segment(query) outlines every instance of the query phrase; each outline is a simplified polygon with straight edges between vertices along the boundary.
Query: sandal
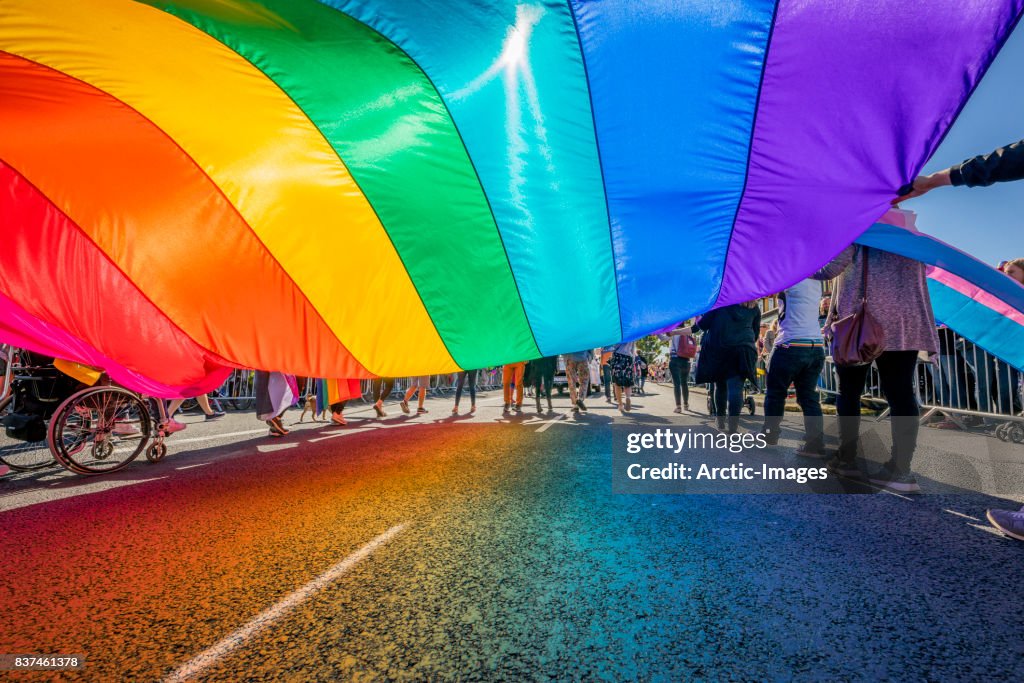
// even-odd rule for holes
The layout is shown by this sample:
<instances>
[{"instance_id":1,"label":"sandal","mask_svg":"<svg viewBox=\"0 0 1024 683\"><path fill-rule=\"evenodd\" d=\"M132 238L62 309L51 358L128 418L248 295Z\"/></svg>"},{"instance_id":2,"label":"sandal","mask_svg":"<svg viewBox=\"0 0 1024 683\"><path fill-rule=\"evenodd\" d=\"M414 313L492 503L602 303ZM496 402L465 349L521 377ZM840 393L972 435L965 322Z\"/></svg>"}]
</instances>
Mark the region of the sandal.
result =
<instances>
[{"instance_id":1,"label":"sandal","mask_svg":"<svg viewBox=\"0 0 1024 683\"><path fill-rule=\"evenodd\" d=\"M401 409L403 413L408 414L410 413L410 409L407 401L403 400L400 405Z\"/></svg>"},{"instance_id":2,"label":"sandal","mask_svg":"<svg viewBox=\"0 0 1024 683\"><path fill-rule=\"evenodd\" d=\"M332 414L331 421L335 424L341 426L346 426L347 422L341 414Z\"/></svg>"},{"instance_id":3,"label":"sandal","mask_svg":"<svg viewBox=\"0 0 1024 683\"><path fill-rule=\"evenodd\" d=\"M378 402L374 403L373 407L378 417L384 418L386 414L383 409L382 405Z\"/></svg>"}]
</instances>

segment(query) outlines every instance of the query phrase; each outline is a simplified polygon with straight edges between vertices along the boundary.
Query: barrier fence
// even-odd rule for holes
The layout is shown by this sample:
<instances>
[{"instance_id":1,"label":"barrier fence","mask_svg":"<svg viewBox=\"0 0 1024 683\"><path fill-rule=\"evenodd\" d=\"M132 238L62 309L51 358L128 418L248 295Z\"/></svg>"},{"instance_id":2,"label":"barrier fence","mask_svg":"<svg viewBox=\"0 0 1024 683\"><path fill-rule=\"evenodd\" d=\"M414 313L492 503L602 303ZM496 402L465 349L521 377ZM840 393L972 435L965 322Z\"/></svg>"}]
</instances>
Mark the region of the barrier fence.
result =
<instances>
[{"instance_id":1,"label":"barrier fence","mask_svg":"<svg viewBox=\"0 0 1024 683\"><path fill-rule=\"evenodd\" d=\"M1024 441L1024 424L1021 372L948 329L941 329L941 353L933 361L922 358L918 360L915 377L915 384L918 400L923 409L922 416L923 421L939 413L962 427L981 422L998 423L997 435L1004 439L1009 437L1016 441ZM882 390L877 368L873 365L869 372L862 401L882 409L881 418L889 413ZM832 357L827 357L819 382L819 391L827 395L838 396L838 377Z\"/></svg>"}]
</instances>

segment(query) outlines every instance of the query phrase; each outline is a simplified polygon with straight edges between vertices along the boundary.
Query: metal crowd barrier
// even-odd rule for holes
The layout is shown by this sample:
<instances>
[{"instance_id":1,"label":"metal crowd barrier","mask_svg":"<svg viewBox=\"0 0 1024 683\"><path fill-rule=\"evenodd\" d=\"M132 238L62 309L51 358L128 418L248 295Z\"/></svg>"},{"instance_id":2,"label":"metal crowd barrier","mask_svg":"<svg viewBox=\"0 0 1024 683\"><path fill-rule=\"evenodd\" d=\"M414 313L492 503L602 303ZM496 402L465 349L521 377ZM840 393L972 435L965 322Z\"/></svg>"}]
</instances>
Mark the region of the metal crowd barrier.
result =
<instances>
[{"instance_id":1,"label":"metal crowd barrier","mask_svg":"<svg viewBox=\"0 0 1024 683\"><path fill-rule=\"evenodd\" d=\"M1011 366L960 336L945 329L946 343L934 362L919 359L915 376L915 386L919 402L923 408L922 422L939 413L961 426L965 426L964 418L1002 422L999 429L1008 429L1015 423L1024 423L1024 388L1021 373ZM869 373L862 399L884 409L878 419L888 416L888 409L880 384L877 368L873 365ZM838 378L832 358L828 356L819 380L819 391L827 395L838 395Z\"/></svg>"},{"instance_id":2,"label":"metal crowd barrier","mask_svg":"<svg viewBox=\"0 0 1024 683\"><path fill-rule=\"evenodd\" d=\"M243 410L251 408L255 405L254 370L235 369L213 395L212 400L221 404L227 404L236 409Z\"/></svg>"}]
</instances>

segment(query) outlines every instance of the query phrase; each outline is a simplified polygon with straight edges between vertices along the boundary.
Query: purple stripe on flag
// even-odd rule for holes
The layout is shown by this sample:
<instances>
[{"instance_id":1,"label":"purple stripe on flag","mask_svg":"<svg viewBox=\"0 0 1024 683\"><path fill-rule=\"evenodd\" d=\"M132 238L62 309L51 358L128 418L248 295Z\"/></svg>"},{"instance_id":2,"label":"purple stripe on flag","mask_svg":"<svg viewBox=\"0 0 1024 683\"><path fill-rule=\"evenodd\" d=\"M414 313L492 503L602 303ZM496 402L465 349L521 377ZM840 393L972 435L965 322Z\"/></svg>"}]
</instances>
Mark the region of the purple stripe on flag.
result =
<instances>
[{"instance_id":1,"label":"purple stripe on flag","mask_svg":"<svg viewBox=\"0 0 1024 683\"><path fill-rule=\"evenodd\" d=\"M780 3L765 73L755 127L746 189L734 227L717 306L776 292L804 278L846 246L883 214L898 188L914 177L932 154L1021 14L1024 0L933 0L927 3L896 3L880 0L848 0L830 3L784 0Z\"/></svg>"}]
</instances>

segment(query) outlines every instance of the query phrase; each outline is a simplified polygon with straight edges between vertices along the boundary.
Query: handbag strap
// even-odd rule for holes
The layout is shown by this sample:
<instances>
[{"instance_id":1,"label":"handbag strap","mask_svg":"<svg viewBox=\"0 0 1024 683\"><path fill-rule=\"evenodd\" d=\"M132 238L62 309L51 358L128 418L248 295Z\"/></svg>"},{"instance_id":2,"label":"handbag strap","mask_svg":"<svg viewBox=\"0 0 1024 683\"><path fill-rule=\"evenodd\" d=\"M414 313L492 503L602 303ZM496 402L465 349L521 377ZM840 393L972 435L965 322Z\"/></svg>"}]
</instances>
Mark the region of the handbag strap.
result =
<instances>
[{"instance_id":1,"label":"handbag strap","mask_svg":"<svg viewBox=\"0 0 1024 683\"><path fill-rule=\"evenodd\" d=\"M869 256L868 247L863 245L858 245L862 250L862 307L866 308L868 279L868 270L869 266L868 261Z\"/></svg>"}]
</instances>

